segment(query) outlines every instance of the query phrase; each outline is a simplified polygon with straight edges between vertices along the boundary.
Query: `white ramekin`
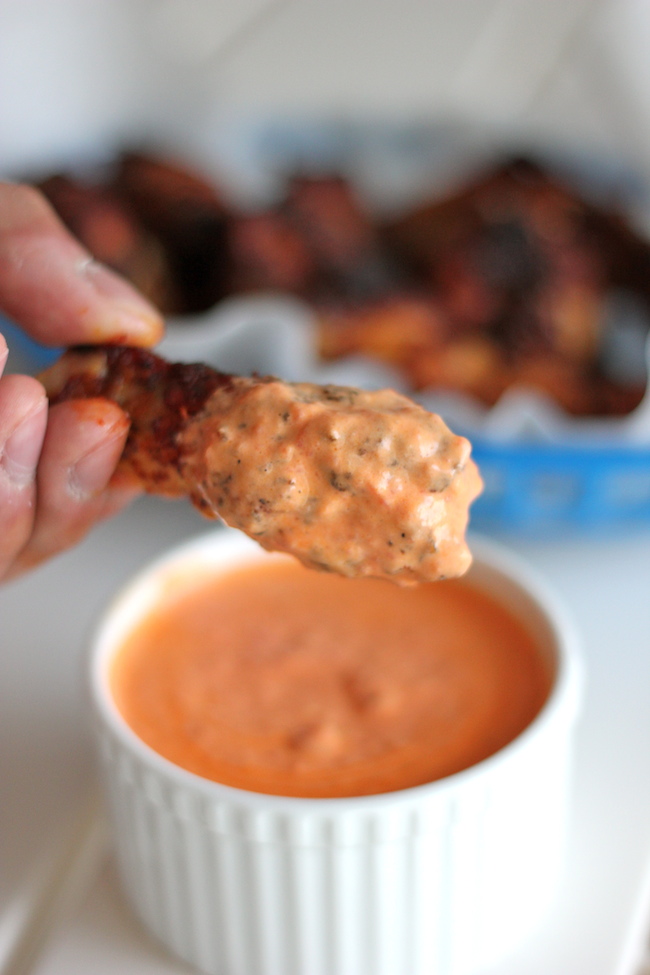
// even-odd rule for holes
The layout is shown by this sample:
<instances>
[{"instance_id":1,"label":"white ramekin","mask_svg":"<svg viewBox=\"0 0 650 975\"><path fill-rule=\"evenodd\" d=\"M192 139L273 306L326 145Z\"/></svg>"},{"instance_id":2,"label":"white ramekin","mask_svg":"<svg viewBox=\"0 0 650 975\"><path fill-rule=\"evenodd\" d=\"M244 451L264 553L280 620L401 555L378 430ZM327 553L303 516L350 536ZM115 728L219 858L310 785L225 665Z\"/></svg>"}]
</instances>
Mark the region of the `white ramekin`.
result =
<instances>
[{"instance_id":1,"label":"white ramekin","mask_svg":"<svg viewBox=\"0 0 650 975\"><path fill-rule=\"evenodd\" d=\"M430 784L383 795L336 799L300 799L256 794L207 781L174 765L147 747L125 724L110 695L107 676L113 654L131 628L161 597L179 570L192 572L270 557L240 533L219 529L174 551L138 576L108 609L97 629L92 656L92 697L120 873L128 899L148 929L178 957L212 975L466 975L498 960L530 933L543 916L557 888L562 866L569 807L571 743L580 701L581 669L573 627L556 598L530 568L494 544L474 539L471 579L503 601L532 629L557 673L550 698L537 718L513 743L471 769Z\"/></svg>"}]
</instances>

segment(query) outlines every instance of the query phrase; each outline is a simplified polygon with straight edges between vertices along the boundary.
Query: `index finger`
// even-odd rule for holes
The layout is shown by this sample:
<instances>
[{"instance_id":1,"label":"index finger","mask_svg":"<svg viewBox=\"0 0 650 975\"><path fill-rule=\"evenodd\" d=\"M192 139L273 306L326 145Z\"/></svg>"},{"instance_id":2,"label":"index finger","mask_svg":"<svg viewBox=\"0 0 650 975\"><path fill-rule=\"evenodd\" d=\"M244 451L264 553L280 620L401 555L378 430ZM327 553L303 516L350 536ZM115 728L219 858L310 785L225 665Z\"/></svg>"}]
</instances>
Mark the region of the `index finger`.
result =
<instances>
[{"instance_id":1,"label":"index finger","mask_svg":"<svg viewBox=\"0 0 650 975\"><path fill-rule=\"evenodd\" d=\"M162 336L163 326L160 314L121 277L93 260L90 254L66 229L43 196L30 186L0 183L0 308L32 337L41 343L52 346L107 342L120 342L146 346L155 344Z\"/></svg>"}]
</instances>

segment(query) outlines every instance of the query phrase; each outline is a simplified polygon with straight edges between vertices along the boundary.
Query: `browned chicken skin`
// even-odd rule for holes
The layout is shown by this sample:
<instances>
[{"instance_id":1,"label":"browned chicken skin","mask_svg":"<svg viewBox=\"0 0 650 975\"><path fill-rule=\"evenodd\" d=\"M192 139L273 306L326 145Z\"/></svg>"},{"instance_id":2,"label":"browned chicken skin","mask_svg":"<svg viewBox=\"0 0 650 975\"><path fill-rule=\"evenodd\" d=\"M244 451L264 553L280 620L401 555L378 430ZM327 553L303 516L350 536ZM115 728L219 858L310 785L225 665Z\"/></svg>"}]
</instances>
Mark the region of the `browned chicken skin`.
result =
<instances>
[{"instance_id":1,"label":"browned chicken skin","mask_svg":"<svg viewBox=\"0 0 650 975\"><path fill-rule=\"evenodd\" d=\"M307 565L347 575L385 577L404 583L426 581L463 574L472 560L464 538L470 504L480 491L481 481L470 455L469 441L452 434L440 418L393 391L366 392L347 387L284 383L272 377L252 379L224 374L203 365L172 364L143 349L113 346L70 350L41 377L52 402L73 398L106 397L116 402L130 415L132 426L121 464L148 492L174 497L188 496L207 517L219 517L255 538L264 548L288 552Z\"/></svg>"},{"instance_id":2,"label":"browned chicken skin","mask_svg":"<svg viewBox=\"0 0 650 975\"><path fill-rule=\"evenodd\" d=\"M606 206L579 192L553 169L526 158L510 158L486 167L448 191L415 202L409 211L386 216L365 200L352 181L339 174L298 171L278 176L278 196L261 209L245 209L209 176L165 155L128 151L99 177L53 176L39 183L62 219L95 257L129 278L165 315L189 315L207 311L228 295L286 291L307 302L315 315L320 355L327 360L356 354L383 361L397 369L407 389L414 391L457 391L490 408L512 388L523 387L543 393L570 415L613 416L630 414L640 403L648 386L644 342L650 327L650 245L612 201Z\"/></svg>"}]
</instances>

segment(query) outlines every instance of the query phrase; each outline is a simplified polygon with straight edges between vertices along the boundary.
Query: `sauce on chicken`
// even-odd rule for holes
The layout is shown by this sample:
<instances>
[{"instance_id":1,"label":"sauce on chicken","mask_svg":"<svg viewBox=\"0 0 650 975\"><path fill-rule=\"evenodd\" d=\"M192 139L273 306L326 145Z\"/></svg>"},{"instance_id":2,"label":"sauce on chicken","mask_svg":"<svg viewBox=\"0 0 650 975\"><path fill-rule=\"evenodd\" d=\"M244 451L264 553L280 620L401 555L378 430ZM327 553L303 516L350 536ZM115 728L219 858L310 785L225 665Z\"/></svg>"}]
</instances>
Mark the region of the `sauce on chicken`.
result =
<instances>
[{"instance_id":1,"label":"sauce on chicken","mask_svg":"<svg viewBox=\"0 0 650 975\"><path fill-rule=\"evenodd\" d=\"M273 380L215 391L202 414L190 423L180 437L185 471L191 467L200 500L205 497L229 525L245 531L267 549L292 553L308 566L351 576L366 575L414 581L462 575L472 559L464 539L469 504L479 489L479 477L469 457L469 441L451 434L441 419L391 391L367 392L334 386L290 385Z\"/></svg>"}]
</instances>

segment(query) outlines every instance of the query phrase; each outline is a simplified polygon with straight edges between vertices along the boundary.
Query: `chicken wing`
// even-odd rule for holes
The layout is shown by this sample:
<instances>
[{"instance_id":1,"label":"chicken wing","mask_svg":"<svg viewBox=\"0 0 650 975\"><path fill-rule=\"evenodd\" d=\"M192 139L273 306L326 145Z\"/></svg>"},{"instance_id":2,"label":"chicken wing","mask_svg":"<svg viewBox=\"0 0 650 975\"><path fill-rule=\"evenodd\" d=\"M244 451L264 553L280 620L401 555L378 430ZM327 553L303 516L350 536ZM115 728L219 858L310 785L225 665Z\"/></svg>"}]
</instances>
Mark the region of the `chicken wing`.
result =
<instances>
[{"instance_id":1,"label":"chicken wing","mask_svg":"<svg viewBox=\"0 0 650 975\"><path fill-rule=\"evenodd\" d=\"M147 491L172 497L187 496L205 516L219 518L256 539L264 548L291 553L305 565L346 575L384 577L404 584L461 575L472 561L465 539L469 505L482 488L467 439L452 434L440 418L391 390L368 392L346 387L283 382L272 377L247 378L221 373L205 365L172 364L143 349L113 346L71 349L41 377L52 402L73 398L106 397L118 403L131 417L131 430L121 464Z\"/></svg>"}]
</instances>

